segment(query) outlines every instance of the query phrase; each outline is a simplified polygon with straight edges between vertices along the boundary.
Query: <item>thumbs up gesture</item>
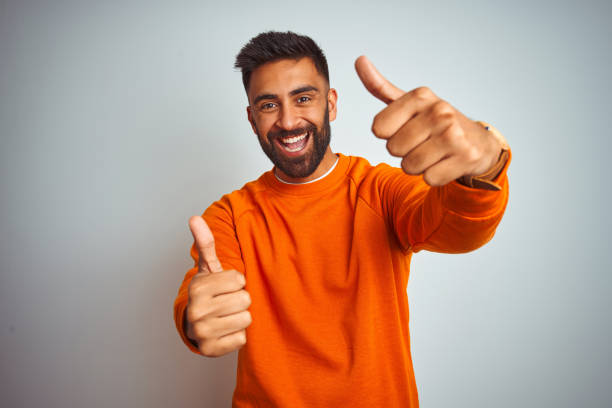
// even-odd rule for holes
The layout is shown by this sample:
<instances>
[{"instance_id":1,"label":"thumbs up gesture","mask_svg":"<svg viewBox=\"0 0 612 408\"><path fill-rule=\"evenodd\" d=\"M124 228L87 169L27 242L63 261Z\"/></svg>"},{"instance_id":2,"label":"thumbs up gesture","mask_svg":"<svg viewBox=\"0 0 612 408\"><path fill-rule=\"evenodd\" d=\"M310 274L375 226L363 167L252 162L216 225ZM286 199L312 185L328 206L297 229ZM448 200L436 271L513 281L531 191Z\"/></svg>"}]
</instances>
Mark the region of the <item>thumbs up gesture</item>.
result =
<instances>
[{"instance_id":1,"label":"thumbs up gesture","mask_svg":"<svg viewBox=\"0 0 612 408\"><path fill-rule=\"evenodd\" d=\"M193 276L188 289L188 302L186 310L186 330L187 336L196 342L202 354L211 357L221 356L242 347L246 342L246 329L252 321L251 315L247 309L252 302L247 291L243 289L245 285L245 278L243 274L234 270L223 270L216 254L214 236L201 216L192 216L189 221L189 226L194 238L196 247L198 251L198 272Z\"/></svg>"},{"instance_id":2,"label":"thumbs up gesture","mask_svg":"<svg viewBox=\"0 0 612 408\"><path fill-rule=\"evenodd\" d=\"M385 103L387 107L377 114L372 125L372 132L379 138L387 140L386 147L390 154L397 157L402 157L401 166L405 173L413 175L423 175L424 181L431 186L442 186L464 175L478 176L485 173L496 165L502 149L501 143L480 124L469 119L444 100L440 99L428 87L420 87L408 92L403 91L384 78L364 55L355 61L356 72L370 93Z\"/></svg>"}]
</instances>

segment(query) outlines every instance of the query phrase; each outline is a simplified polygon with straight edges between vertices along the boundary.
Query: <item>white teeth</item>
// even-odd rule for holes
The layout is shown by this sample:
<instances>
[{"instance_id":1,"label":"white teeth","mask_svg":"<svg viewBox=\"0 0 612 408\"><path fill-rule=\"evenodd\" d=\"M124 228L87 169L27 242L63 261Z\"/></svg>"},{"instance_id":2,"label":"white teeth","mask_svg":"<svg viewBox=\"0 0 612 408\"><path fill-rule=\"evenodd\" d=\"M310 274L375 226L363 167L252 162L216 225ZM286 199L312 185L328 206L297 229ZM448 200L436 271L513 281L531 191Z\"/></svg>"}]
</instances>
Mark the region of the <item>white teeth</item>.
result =
<instances>
[{"instance_id":1,"label":"white teeth","mask_svg":"<svg viewBox=\"0 0 612 408\"><path fill-rule=\"evenodd\" d=\"M295 152L300 150L304 147L298 147L294 149L290 148L286 146L285 145L284 149L290 152Z\"/></svg>"},{"instance_id":2,"label":"white teeth","mask_svg":"<svg viewBox=\"0 0 612 408\"><path fill-rule=\"evenodd\" d=\"M282 142L286 144L295 143L303 139L307 136L307 133L300 136L293 137L284 139L282 139Z\"/></svg>"}]
</instances>

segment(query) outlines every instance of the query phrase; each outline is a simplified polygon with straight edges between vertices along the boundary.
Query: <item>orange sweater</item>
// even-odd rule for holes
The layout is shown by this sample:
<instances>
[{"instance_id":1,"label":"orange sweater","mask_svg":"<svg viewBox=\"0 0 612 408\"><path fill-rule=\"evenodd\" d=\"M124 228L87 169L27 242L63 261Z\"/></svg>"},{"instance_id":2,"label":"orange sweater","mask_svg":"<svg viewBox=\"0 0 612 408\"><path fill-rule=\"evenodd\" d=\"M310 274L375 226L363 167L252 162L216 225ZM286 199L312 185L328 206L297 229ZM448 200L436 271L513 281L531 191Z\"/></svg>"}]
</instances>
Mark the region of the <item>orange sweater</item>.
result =
<instances>
[{"instance_id":1,"label":"orange sweater","mask_svg":"<svg viewBox=\"0 0 612 408\"><path fill-rule=\"evenodd\" d=\"M503 188L499 191L473 189L455 182L431 189L420 177L406 175L399 169L383 164L373 167L365 159L338 154L339 161L331 173L319 181L301 185L283 184L270 171L211 205L203 214L215 237L218 257L225 268L245 272L247 289L252 299L250 310L253 320L247 331L247 343L238 353L237 383L233 397L233 407L419 407L410 351L409 312L406 290L412 253L424 249L440 252L457 253L473 250L489 241L502 217L508 199L507 162L495 181ZM183 316L187 301L187 287L196 267L187 272L175 303L175 321L180 334L191 351L199 352L184 335ZM197 265L197 251L192 247L191 253Z\"/></svg>"}]
</instances>

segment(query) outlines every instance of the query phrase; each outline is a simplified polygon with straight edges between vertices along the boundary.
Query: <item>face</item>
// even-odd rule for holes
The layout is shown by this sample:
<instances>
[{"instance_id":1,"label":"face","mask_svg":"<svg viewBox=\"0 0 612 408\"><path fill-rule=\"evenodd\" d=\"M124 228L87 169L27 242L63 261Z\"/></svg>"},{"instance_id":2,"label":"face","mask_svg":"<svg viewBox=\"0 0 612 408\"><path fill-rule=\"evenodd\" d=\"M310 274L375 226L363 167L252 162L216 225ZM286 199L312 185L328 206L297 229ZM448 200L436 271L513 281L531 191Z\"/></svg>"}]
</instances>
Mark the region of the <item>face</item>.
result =
<instances>
[{"instance_id":1,"label":"face","mask_svg":"<svg viewBox=\"0 0 612 408\"><path fill-rule=\"evenodd\" d=\"M280 60L262 65L252 73L248 94L250 105L247 109L249 120L263 150L278 169L289 177L299 179L313 174L328 151L331 133L329 122L335 119L337 94L334 89L330 89L325 78L319 74L310 58L303 58L299 60Z\"/></svg>"}]
</instances>

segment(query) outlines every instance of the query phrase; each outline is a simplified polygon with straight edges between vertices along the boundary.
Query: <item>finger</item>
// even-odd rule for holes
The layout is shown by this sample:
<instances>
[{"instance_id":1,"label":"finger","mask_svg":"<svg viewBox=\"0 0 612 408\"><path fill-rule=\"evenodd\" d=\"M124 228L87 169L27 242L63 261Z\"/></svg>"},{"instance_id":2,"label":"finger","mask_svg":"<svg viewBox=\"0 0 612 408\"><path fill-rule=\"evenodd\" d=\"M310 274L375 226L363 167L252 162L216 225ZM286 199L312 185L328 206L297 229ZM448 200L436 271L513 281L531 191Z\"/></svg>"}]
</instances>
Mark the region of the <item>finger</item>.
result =
<instances>
[{"instance_id":1,"label":"finger","mask_svg":"<svg viewBox=\"0 0 612 408\"><path fill-rule=\"evenodd\" d=\"M434 139L430 138L418 146L409 153L403 157L401 164L402 169L408 174L415 175L422 174L429 168L445 158L448 157L448 148L441 146Z\"/></svg>"},{"instance_id":2,"label":"finger","mask_svg":"<svg viewBox=\"0 0 612 408\"><path fill-rule=\"evenodd\" d=\"M463 132L462 128L455 122L442 121L438 121L433 124L432 132L427 140L417 146L404 156L402 163L402 167L407 174L423 174L427 169L445 158L458 155L460 149Z\"/></svg>"},{"instance_id":3,"label":"finger","mask_svg":"<svg viewBox=\"0 0 612 408\"><path fill-rule=\"evenodd\" d=\"M189 219L189 226L193 236L199 257L198 262L201 271L206 272L221 272L223 269L220 262L217 257L215 247L214 237L207 224L201 216L194 216Z\"/></svg>"},{"instance_id":4,"label":"finger","mask_svg":"<svg viewBox=\"0 0 612 408\"><path fill-rule=\"evenodd\" d=\"M461 177L464 173L462 165L463 163L461 157L457 156L452 156L440 161L427 169L423 174L424 181L429 185L433 187L442 186L447 184Z\"/></svg>"},{"instance_id":5,"label":"finger","mask_svg":"<svg viewBox=\"0 0 612 408\"><path fill-rule=\"evenodd\" d=\"M232 293L241 290L245 285L245 276L240 272L233 270L227 270L211 274L195 274L189 287L190 293L190 298L200 300L202 305L207 305L213 297L228 293Z\"/></svg>"},{"instance_id":6,"label":"finger","mask_svg":"<svg viewBox=\"0 0 612 408\"><path fill-rule=\"evenodd\" d=\"M362 55L355 60L355 68L359 77L366 88L371 94L385 103L388 104L402 96L405 92L395 86L385 78L378 71L368 58Z\"/></svg>"},{"instance_id":7,"label":"finger","mask_svg":"<svg viewBox=\"0 0 612 408\"><path fill-rule=\"evenodd\" d=\"M386 147L390 154L397 157L402 157L409 153L413 149L429 138L433 130L432 125L429 119L426 115L419 114L407 122L391 137L387 141Z\"/></svg>"},{"instance_id":8,"label":"finger","mask_svg":"<svg viewBox=\"0 0 612 408\"><path fill-rule=\"evenodd\" d=\"M212 306L211 315L221 317L244 311L248 309L251 304L251 298L249 294L246 290L241 290L230 293L222 294L214 297Z\"/></svg>"},{"instance_id":9,"label":"finger","mask_svg":"<svg viewBox=\"0 0 612 408\"><path fill-rule=\"evenodd\" d=\"M427 111L438 99L436 95L427 87L419 87L405 94L400 98L391 103L384 109L378 113L374 119L372 126L372 131L376 137L387 139L394 135L405 123L414 118L419 114Z\"/></svg>"},{"instance_id":10,"label":"finger","mask_svg":"<svg viewBox=\"0 0 612 408\"><path fill-rule=\"evenodd\" d=\"M211 321L211 326L218 337L221 337L239 330L243 330L251 324L252 318L250 312L248 310L226 316L216 318Z\"/></svg>"},{"instance_id":11,"label":"finger","mask_svg":"<svg viewBox=\"0 0 612 408\"><path fill-rule=\"evenodd\" d=\"M240 348L244 346L247 343L246 330L243 329L226 335L221 337L216 340L216 346L220 352L220 354L225 354Z\"/></svg>"}]
</instances>

